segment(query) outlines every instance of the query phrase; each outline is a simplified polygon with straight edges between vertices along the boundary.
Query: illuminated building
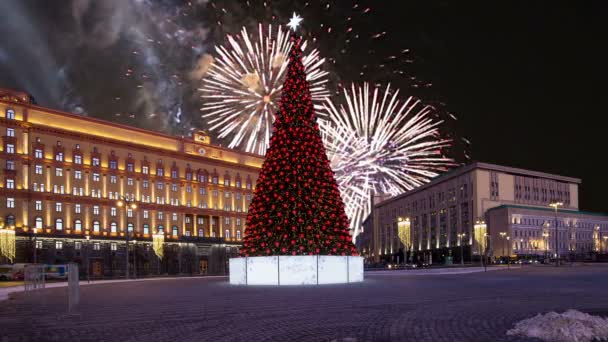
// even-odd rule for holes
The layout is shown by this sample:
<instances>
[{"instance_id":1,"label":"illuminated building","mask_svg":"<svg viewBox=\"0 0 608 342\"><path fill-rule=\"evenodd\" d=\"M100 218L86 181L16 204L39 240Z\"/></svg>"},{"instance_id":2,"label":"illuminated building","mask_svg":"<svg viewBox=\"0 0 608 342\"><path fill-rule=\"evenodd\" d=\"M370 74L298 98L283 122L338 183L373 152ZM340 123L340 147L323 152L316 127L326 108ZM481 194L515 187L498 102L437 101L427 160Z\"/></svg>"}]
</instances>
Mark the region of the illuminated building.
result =
<instances>
[{"instance_id":1,"label":"illuminated building","mask_svg":"<svg viewBox=\"0 0 608 342\"><path fill-rule=\"evenodd\" d=\"M461 252L466 260L479 260L481 254L490 258L513 257L541 257L545 255L554 255L556 248L561 257L572 255L587 257L608 251L608 215L579 211L578 196L580 179L497 165L477 162L453 170L436 178L427 184L398 196L375 203L373 213L363 222L363 232L357 239L358 248L369 261L394 260L402 245L397 235L399 219L409 218L414 253L419 259L432 263L441 263L452 257L454 262L460 262ZM549 205L555 201L562 202L557 213ZM557 220L557 243L555 230Z\"/></svg>"},{"instance_id":2,"label":"illuminated building","mask_svg":"<svg viewBox=\"0 0 608 342\"><path fill-rule=\"evenodd\" d=\"M17 262L31 262L34 253L40 262L59 263L89 259L94 275L118 275L125 267L125 231L130 231L132 260L137 259L137 273L164 272L199 272L223 273L228 255L235 255L245 228L246 213L263 159L259 156L212 145L209 136L200 131L188 138L176 137L36 106L27 94L0 89L0 125L4 134L0 152L2 160L0 214L6 226L14 228L17 235ZM152 251L151 236L159 231L165 233L165 258L159 263ZM136 201L136 210L116 204L120 198Z\"/></svg>"}]
</instances>

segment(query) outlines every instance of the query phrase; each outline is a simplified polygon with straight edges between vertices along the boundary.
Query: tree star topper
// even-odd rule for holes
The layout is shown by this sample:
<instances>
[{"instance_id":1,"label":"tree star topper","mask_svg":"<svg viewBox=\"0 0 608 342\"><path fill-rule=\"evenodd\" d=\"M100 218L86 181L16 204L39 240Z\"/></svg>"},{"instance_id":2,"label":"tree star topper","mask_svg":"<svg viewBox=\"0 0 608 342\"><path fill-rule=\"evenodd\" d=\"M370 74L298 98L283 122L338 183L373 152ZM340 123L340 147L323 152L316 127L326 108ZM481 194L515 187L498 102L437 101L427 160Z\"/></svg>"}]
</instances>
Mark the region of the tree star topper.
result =
<instances>
[{"instance_id":1,"label":"tree star topper","mask_svg":"<svg viewBox=\"0 0 608 342\"><path fill-rule=\"evenodd\" d=\"M289 23L286 25L288 26L294 31L296 30L300 23L303 19L298 15L294 12L292 18L291 16Z\"/></svg>"}]
</instances>

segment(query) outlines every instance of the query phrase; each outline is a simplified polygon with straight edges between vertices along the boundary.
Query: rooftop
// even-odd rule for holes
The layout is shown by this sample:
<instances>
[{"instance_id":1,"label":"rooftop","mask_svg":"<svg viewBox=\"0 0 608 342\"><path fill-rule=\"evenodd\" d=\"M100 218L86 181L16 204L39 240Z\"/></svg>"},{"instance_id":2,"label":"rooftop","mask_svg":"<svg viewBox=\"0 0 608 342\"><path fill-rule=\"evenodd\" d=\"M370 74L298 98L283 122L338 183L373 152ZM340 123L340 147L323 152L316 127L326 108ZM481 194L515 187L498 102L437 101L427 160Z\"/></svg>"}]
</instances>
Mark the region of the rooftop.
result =
<instances>
[{"instance_id":1,"label":"rooftop","mask_svg":"<svg viewBox=\"0 0 608 342\"><path fill-rule=\"evenodd\" d=\"M581 179L535 171L512 167L498 165L489 163L479 162L475 162L470 164L459 167L437 176L428 183L409 191L376 204L376 206L380 206L414 194L432 187L438 184L460 176L476 169L482 169L492 171L496 171L516 175L548 179L569 183L581 184Z\"/></svg>"}]
</instances>

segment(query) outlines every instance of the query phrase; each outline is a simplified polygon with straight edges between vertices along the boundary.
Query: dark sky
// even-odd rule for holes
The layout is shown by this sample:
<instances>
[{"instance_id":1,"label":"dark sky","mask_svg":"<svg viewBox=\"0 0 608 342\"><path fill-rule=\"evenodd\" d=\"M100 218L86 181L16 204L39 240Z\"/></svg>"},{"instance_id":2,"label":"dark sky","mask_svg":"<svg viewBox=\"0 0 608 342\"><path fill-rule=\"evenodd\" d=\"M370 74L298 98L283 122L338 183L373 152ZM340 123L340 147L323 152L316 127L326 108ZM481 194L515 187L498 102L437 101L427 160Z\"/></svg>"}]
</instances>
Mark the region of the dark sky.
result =
<instances>
[{"instance_id":1,"label":"dark sky","mask_svg":"<svg viewBox=\"0 0 608 342\"><path fill-rule=\"evenodd\" d=\"M608 188L603 171L605 81L608 75L606 7L599 1L472 2L458 1L360 1L362 8L370 4L370 15L355 18L357 28L363 35L386 31L387 35L379 40L364 40L339 59L333 69L343 81L361 80L357 72L364 65L370 66L364 78L393 83L403 88L411 86L405 79L397 79L377 68L383 58L409 47L415 62L405 71L433 85L430 89L410 89L428 102L441 102L460 119L450 124L456 134L471 139L472 159L583 178L579 203L583 210L608 211ZM100 3L84 0L65 1L66 6L41 6L39 1L0 1L0 87L24 89L33 93L44 105L181 135L184 123L200 125L197 108L200 104L193 93L198 83L188 77L196 68L197 59L208 52L221 34L209 10L210 2L193 0L194 6L179 0L142 1L110 0ZM341 14L351 3L345 1L332 8L331 16L305 17L305 23L336 21L351 14ZM338 53L339 45L329 36L320 42L320 50L329 57ZM252 11L242 9L238 15L230 14L234 26L243 25ZM283 11L291 10L282 0ZM136 69L129 76L127 69Z\"/></svg>"},{"instance_id":2,"label":"dark sky","mask_svg":"<svg viewBox=\"0 0 608 342\"><path fill-rule=\"evenodd\" d=\"M391 31L402 31L419 55L424 56L424 70L435 85L434 90L460 118L459 124L465 135L473 141L472 149L473 159L582 178L583 183L580 189L580 206L583 210L608 211L608 186L606 180L604 153L606 134L605 106L608 52L605 42L608 32L606 7L599 2L500 2L490 2L462 5L462 1L429 2L397 4L386 13L399 13L410 20L388 20L395 25Z\"/></svg>"}]
</instances>

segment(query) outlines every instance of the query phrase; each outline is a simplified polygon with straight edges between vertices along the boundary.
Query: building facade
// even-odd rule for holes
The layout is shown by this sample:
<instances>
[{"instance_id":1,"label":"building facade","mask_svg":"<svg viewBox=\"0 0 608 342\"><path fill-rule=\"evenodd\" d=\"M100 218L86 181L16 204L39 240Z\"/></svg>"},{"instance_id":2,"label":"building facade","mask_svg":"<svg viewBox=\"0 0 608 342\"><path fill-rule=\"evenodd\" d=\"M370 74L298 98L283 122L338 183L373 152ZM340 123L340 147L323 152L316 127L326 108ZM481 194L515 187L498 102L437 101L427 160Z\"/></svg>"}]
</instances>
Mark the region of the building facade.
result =
<instances>
[{"instance_id":1,"label":"building facade","mask_svg":"<svg viewBox=\"0 0 608 342\"><path fill-rule=\"evenodd\" d=\"M585 251L599 253L608 233L608 217L602 214L586 213L578 211L578 192L580 179L479 162L458 168L436 178L427 184L398 196L376 204L372 214L373 218L366 220L359 250L372 261L393 260L399 250L411 251L411 255L430 263L478 259L482 257L521 256L530 254L555 253L555 229L547 229L555 224L555 214L549 205L554 202L562 203L558 208L558 250L562 256L573 243L579 252ZM406 243L398 238L399 227L409 230ZM576 242L571 241L572 236L576 236ZM540 244L544 237L546 245Z\"/></svg>"},{"instance_id":2,"label":"building facade","mask_svg":"<svg viewBox=\"0 0 608 342\"><path fill-rule=\"evenodd\" d=\"M118 275L125 270L126 234L135 242L130 245L131 263L141 274L161 272L223 273L227 256L236 254L244 230L247 210L263 160L260 156L211 145L209 136L200 131L189 138L176 137L36 106L27 94L0 89L0 128L3 133L0 154L2 161L0 192L1 196L0 214L5 226L15 230L17 238L16 262L32 262L35 256L39 262L58 263L74 261L84 264L97 276ZM165 257L158 261L152 252L151 236L158 232L165 233ZM134 201L136 209L119 205L118 200Z\"/></svg>"}]
</instances>

